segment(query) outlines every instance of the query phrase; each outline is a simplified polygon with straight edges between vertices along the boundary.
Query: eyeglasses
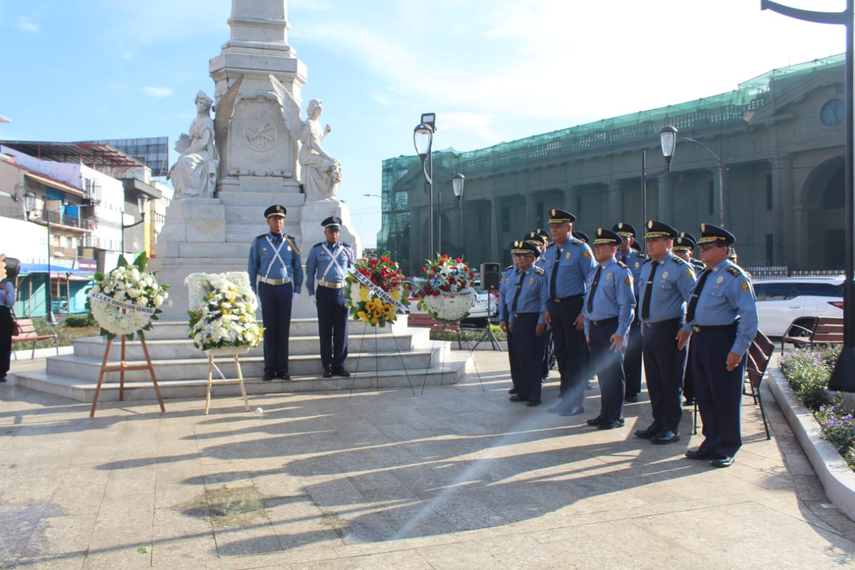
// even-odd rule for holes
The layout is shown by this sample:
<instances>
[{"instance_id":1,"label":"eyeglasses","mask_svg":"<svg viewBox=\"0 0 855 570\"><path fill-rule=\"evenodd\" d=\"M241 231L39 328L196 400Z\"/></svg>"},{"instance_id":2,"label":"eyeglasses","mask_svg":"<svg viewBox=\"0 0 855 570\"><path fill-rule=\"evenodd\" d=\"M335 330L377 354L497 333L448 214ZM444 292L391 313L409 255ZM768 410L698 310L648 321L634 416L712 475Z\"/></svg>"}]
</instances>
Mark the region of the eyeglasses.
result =
<instances>
[{"instance_id":1,"label":"eyeglasses","mask_svg":"<svg viewBox=\"0 0 855 570\"><path fill-rule=\"evenodd\" d=\"M708 244L703 244L699 245L699 248L703 251L709 251L714 248L718 248L719 247L717 244L713 243L706 243Z\"/></svg>"}]
</instances>

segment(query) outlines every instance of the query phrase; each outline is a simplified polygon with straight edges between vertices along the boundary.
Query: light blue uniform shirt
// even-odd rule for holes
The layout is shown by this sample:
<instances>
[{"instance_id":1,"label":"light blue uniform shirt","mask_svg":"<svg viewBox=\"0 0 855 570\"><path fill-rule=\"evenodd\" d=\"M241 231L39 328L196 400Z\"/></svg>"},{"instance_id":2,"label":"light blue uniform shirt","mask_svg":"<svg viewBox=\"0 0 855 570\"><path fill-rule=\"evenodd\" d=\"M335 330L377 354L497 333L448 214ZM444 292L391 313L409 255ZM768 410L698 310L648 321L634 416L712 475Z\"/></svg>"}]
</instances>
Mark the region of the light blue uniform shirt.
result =
<instances>
[{"instance_id":1,"label":"light blue uniform shirt","mask_svg":"<svg viewBox=\"0 0 855 570\"><path fill-rule=\"evenodd\" d=\"M548 292L546 288L547 280L541 269L532 265L528 270L513 274L511 283L506 290L506 302L509 318L507 322L512 323L514 318L514 313L538 313L538 324L545 324L545 319L543 314L546 309L546 302L548 298ZM513 310L513 301L519 285L520 290L516 305L516 311Z\"/></svg>"},{"instance_id":2,"label":"light blue uniform shirt","mask_svg":"<svg viewBox=\"0 0 855 570\"><path fill-rule=\"evenodd\" d=\"M614 332L625 339L634 316L635 297L633 291L633 281L630 269L618 262L613 258L601 265L602 268L593 300L592 311L587 311L588 303L597 269L593 270L587 280L587 289L583 305L584 323L586 335L590 330L590 321L599 321L618 317L618 322Z\"/></svg>"},{"instance_id":3,"label":"light blue uniform shirt","mask_svg":"<svg viewBox=\"0 0 855 570\"><path fill-rule=\"evenodd\" d=\"M8 293L4 292L2 288L0 288L0 306L14 307L15 301L15 288L12 282L8 280L3 280L2 283L5 283L8 289Z\"/></svg>"},{"instance_id":4,"label":"light blue uniform shirt","mask_svg":"<svg viewBox=\"0 0 855 570\"><path fill-rule=\"evenodd\" d=\"M286 234L277 235L270 232L256 237L252 244L248 261L248 271L252 290L257 293L257 277L265 277L269 279L290 279L295 293L300 293L303 280L303 273L300 258L300 253L293 248L286 238ZM275 255L278 249L279 258Z\"/></svg>"},{"instance_id":5,"label":"light blue uniform shirt","mask_svg":"<svg viewBox=\"0 0 855 570\"><path fill-rule=\"evenodd\" d=\"M652 259L642 265L640 280L638 287L637 310L640 319L644 322L654 323L677 318L684 318L687 306L696 278L694 270L688 263L669 252L659 262ZM655 264L657 268L652 285L649 313L646 319L642 317L642 305L648 284L648 280Z\"/></svg>"},{"instance_id":6,"label":"light blue uniform shirt","mask_svg":"<svg viewBox=\"0 0 855 570\"><path fill-rule=\"evenodd\" d=\"M730 352L743 356L747 351L757 332L759 323L755 295L750 280L745 274L742 269L725 259L710 269L704 270L712 272L707 279L699 296L693 321L684 325L683 330L691 332L691 325L706 326L716 326L729 325L738 319L736 338Z\"/></svg>"},{"instance_id":7,"label":"light blue uniform shirt","mask_svg":"<svg viewBox=\"0 0 855 570\"><path fill-rule=\"evenodd\" d=\"M616 259L624 263L628 267L632 274L634 282L634 291L637 295L640 279L641 270L643 265L648 259L646 255L642 254L635 250L630 248L628 252L624 254L618 251L616 255Z\"/></svg>"},{"instance_id":8,"label":"light blue uniform shirt","mask_svg":"<svg viewBox=\"0 0 855 570\"><path fill-rule=\"evenodd\" d=\"M306 277L307 289L310 295L315 295L315 278L328 282L338 283L343 282L348 273L348 269L354 265L354 255L350 246L342 242L331 244L327 242L319 242L312 247L308 255L306 265ZM334 258L337 264L333 262Z\"/></svg>"},{"instance_id":9,"label":"light blue uniform shirt","mask_svg":"<svg viewBox=\"0 0 855 570\"><path fill-rule=\"evenodd\" d=\"M544 263L543 267L547 281L547 296L550 296L552 275L556 262L558 266L556 277L555 292L556 298L562 299L568 297L583 294L585 289L586 280L590 272L596 265L591 248L580 240L571 237L560 248L560 259L558 253L559 247L557 243L551 244L544 254Z\"/></svg>"},{"instance_id":10,"label":"light blue uniform shirt","mask_svg":"<svg viewBox=\"0 0 855 570\"><path fill-rule=\"evenodd\" d=\"M508 295L513 287L513 278L516 274L516 269L514 266L510 266L503 272L499 288L499 309L500 319L509 322L510 304L513 297L512 291L509 298Z\"/></svg>"}]
</instances>

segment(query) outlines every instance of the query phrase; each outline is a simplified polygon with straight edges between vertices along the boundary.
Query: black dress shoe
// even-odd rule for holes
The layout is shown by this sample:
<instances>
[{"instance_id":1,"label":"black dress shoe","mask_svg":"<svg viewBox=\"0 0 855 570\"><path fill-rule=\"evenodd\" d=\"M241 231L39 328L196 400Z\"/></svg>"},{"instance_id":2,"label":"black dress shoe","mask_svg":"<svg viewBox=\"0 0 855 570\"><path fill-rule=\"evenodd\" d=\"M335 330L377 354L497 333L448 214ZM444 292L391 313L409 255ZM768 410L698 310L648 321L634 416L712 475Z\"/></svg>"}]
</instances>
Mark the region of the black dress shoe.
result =
<instances>
[{"instance_id":1,"label":"black dress shoe","mask_svg":"<svg viewBox=\"0 0 855 570\"><path fill-rule=\"evenodd\" d=\"M629 394L625 396L625 401L630 403L634 403L638 402L638 398L637 394Z\"/></svg>"},{"instance_id":2,"label":"black dress shoe","mask_svg":"<svg viewBox=\"0 0 855 570\"><path fill-rule=\"evenodd\" d=\"M734 461L734 457L725 455L721 455L711 461L710 460L710 465L717 468L724 468L728 467L732 465Z\"/></svg>"},{"instance_id":3,"label":"black dress shoe","mask_svg":"<svg viewBox=\"0 0 855 570\"><path fill-rule=\"evenodd\" d=\"M624 426L625 422L624 419L610 420L606 419L599 423L596 427L601 430L609 430Z\"/></svg>"},{"instance_id":4,"label":"black dress shoe","mask_svg":"<svg viewBox=\"0 0 855 570\"><path fill-rule=\"evenodd\" d=\"M536 407L542 404L540 399L534 400L536 399L532 399L528 400L527 405L529 407Z\"/></svg>"},{"instance_id":5,"label":"black dress shoe","mask_svg":"<svg viewBox=\"0 0 855 570\"><path fill-rule=\"evenodd\" d=\"M548 413L551 413L560 414L566 410L567 406L562 402L560 402L560 403L551 408L547 409Z\"/></svg>"},{"instance_id":6,"label":"black dress shoe","mask_svg":"<svg viewBox=\"0 0 855 570\"><path fill-rule=\"evenodd\" d=\"M607 420L606 419L606 418L602 416L598 416L598 417L586 420L586 424L590 426L595 427Z\"/></svg>"},{"instance_id":7,"label":"black dress shoe","mask_svg":"<svg viewBox=\"0 0 855 570\"><path fill-rule=\"evenodd\" d=\"M284 381L289 381L291 380L291 376L289 374L285 373L277 373L276 376L277 379L286 380Z\"/></svg>"},{"instance_id":8,"label":"black dress shoe","mask_svg":"<svg viewBox=\"0 0 855 570\"><path fill-rule=\"evenodd\" d=\"M271 381L274 379L274 375L272 374L264 374L262 378L263 381Z\"/></svg>"},{"instance_id":9,"label":"black dress shoe","mask_svg":"<svg viewBox=\"0 0 855 570\"><path fill-rule=\"evenodd\" d=\"M7 382L7 376L5 375L1 377L0 378L0 382Z\"/></svg>"},{"instance_id":10,"label":"black dress shoe","mask_svg":"<svg viewBox=\"0 0 855 570\"><path fill-rule=\"evenodd\" d=\"M571 406L565 411L561 412L561 416L567 417L579 415L584 413L585 411L583 406Z\"/></svg>"},{"instance_id":11,"label":"black dress shoe","mask_svg":"<svg viewBox=\"0 0 855 570\"><path fill-rule=\"evenodd\" d=\"M322 373L323 378L330 378L333 376L333 372L330 370L324 370L323 375Z\"/></svg>"},{"instance_id":12,"label":"black dress shoe","mask_svg":"<svg viewBox=\"0 0 855 570\"><path fill-rule=\"evenodd\" d=\"M516 394L512 396L508 399L512 402L527 402L528 398L518 394Z\"/></svg>"},{"instance_id":13,"label":"black dress shoe","mask_svg":"<svg viewBox=\"0 0 855 570\"><path fill-rule=\"evenodd\" d=\"M680 440L680 436L676 432L669 430L664 430L652 437L651 440L652 443L662 445L677 442Z\"/></svg>"},{"instance_id":14,"label":"black dress shoe","mask_svg":"<svg viewBox=\"0 0 855 570\"><path fill-rule=\"evenodd\" d=\"M518 389L514 387L508 390L508 394L509 394L513 395L518 393Z\"/></svg>"},{"instance_id":15,"label":"black dress shoe","mask_svg":"<svg viewBox=\"0 0 855 570\"><path fill-rule=\"evenodd\" d=\"M684 402L684 406L693 406L695 403L695 399L693 398L686 398Z\"/></svg>"},{"instance_id":16,"label":"black dress shoe","mask_svg":"<svg viewBox=\"0 0 855 570\"><path fill-rule=\"evenodd\" d=\"M714 449L703 449L699 448L695 450L689 450L684 454L687 458L695 460L702 460L718 458L718 454L715 453Z\"/></svg>"},{"instance_id":17,"label":"black dress shoe","mask_svg":"<svg viewBox=\"0 0 855 570\"><path fill-rule=\"evenodd\" d=\"M333 374L336 375L344 377L350 377L351 373L344 368L342 367L340 368L334 368L333 370Z\"/></svg>"},{"instance_id":18,"label":"black dress shoe","mask_svg":"<svg viewBox=\"0 0 855 570\"><path fill-rule=\"evenodd\" d=\"M643 430L638 430L633 434L637 437L643 439L650 439L656 435L661 432L661 428L655 424L654 424Z\"/></svg>"}]
</instances>

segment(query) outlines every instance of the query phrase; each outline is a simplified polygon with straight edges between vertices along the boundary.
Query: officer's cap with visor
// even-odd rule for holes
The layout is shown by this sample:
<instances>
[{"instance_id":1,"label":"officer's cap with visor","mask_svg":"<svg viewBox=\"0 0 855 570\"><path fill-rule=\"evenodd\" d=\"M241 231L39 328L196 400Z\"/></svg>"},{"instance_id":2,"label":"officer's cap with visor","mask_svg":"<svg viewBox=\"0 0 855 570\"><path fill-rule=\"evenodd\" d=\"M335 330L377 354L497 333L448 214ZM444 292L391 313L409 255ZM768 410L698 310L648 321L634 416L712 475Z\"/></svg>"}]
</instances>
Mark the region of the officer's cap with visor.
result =
<instances>
[{"instance_id":1,"label":"officer's cap with visor","mask_svg":"<svg viewBox=\"0 0 855 570\"><path fill-rule=\"evenodd\" d=\"M280 205L273 205L266 209L264 213L265 218L278 217L285 218L287 210L284 206Z\"/></svg>"}]
</instances>

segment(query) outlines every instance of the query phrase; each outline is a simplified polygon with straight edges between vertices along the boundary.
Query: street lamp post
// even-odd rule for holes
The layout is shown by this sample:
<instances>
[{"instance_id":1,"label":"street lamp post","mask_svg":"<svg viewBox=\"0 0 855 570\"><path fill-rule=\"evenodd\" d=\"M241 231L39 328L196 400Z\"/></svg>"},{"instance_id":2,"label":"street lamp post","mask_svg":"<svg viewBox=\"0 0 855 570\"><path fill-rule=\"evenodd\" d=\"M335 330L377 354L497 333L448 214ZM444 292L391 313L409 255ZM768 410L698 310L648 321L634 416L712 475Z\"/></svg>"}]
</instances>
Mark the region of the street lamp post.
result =
<instances>
[{"instance_id":1,"label":"street lamp post","mask_svg":"<svg viewBox=\"0 0 855 570\"><path fill-rule=\"evenodd\" d=\"M725 228L725 212L724 189L724 183L723 174L724 168L722 159L703 143L695 139L687 137L680 137L679 140L694 143L700 146L708 153L715 158L717 164L716 169L716 175L718 183L720 210L720 226Z\"/></svg>"},{"instance_id":2,"label":"street lamp post","mask_svg":"<svg viewBox=\"0 0 855 570\"><path fill-rule=\"evenodd\" d=\"M52 286L51 277L52 273L51 264L51 239L50 212L46 210L45 223L47 230L47 264L48 268L46 286L47 284L47 311L46 315L49 323L54 325L56 322L52 307ZM24 193L24 205L27 221L41 225L31 218L35 210L35 200L36 196L33 192L29 191Z\"/></svg>"},{"instance_id":3,"label":"street lamp post","mask_svg":"<svg viewBox=\"0 0 855 570\"><path fill-rule=\"evenodd\" d=\"M140 194L137 198L137 202L139 209L141 218L140 220L129 225L124 225L124 213L122 213L121 242L121 252L123 256L125 252L124 241L125 230L129 228L134 227L142 223L144 224L147 205L149 200L147 196Z\"/></svg>"},{"instance_id":4,"label":"street lamp post","mask_svg":"<svg viewBox=\"0 0 855 570\"><path fill-rule=\"evenodd\" d=\"M665 126L660 131L660 142L662 153L666 163L666 168L660 171L650 174L646 172L646 151L642 151L642 174L641 178L642 194L642 227L646 226L648 220L647 215L647 181L657 178L670 172L671 164L671 160L675 151L677 139L677 129L672 126Z\"/></svg>"},{"instance_id":5,"label":"street lamp post","mask_svg":"<svg viewBox=\"0 0 855 570\"><path fill-rule=\"evenodd\" d=\"M461 248L461 257L463 257L465 250L464 214L463 197L465 182L465 176L461 173L455 173L452 177L452 185L454 194L456 197L459 210L460 224Z\"/></svg>"},{"instance_id":6,"label":"street lamp post","mask_svg":"<svg viewBox=\"0 0 855 570\"><path fill-rule=\"evenodd\" d=\"M436 129L435 122L435 113L425 113L421 115L421 123L414 128L414 143L415 149L420 158L424 175L429 187L429 253L428 257L433 257L436 253L434 237L434 215L433 208L434 200L432 175L433 177L432 143L434 133Z\"/></svg>"},{"instance_id":7,"label":"street lamp post","mask_svg":"<svg viewBox=\"0 0 855 570\"><path fill-rule=\"evenodd\" d=\"M853 136L855 129L853 110L855 103L855 92L853 88L855 61L855 23L852 18L855 13L855 0L847 0L845 10L841 12L820 12L796 9L767 0L761 0L761 10L769 9L786 16L809 22L844 25L846 32L845 75L844 83L845 87L845 219L846 228L844 299L844 338L843 347L828 383L828 390L855 392L855 282L852 277L855 272L855 200L853 182L853 154L855 147Z\"/></svg>"}]
</instances>

